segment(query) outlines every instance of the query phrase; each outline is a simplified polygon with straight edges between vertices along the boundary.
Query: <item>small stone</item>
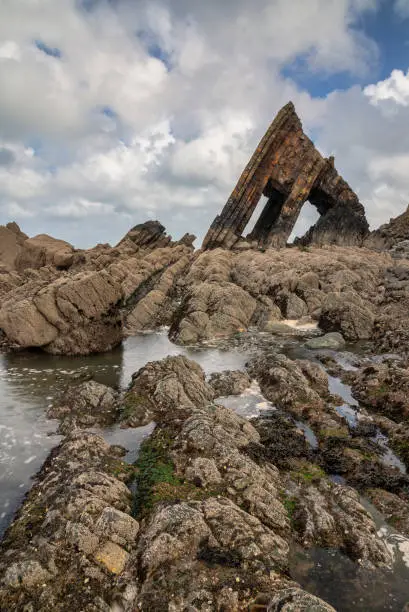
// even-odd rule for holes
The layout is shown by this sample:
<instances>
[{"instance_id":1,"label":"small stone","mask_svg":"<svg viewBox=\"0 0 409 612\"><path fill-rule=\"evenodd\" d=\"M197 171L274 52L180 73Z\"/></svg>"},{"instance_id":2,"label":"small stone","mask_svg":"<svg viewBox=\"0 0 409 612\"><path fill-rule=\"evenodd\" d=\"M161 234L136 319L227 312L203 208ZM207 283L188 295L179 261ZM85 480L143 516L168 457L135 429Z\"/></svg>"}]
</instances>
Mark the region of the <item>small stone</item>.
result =
<instances>
[{"instance_id":1,"label":"small stone","mask_svg":"<svg viewBox=\"0 0 409 612\"><path fill-rule=\"evenodd\" d=\"M49 572L42 567L39 562L31 560L14 563L7 569L4 579L4 583L8 586L14 588L27 587L31 587L42 584L44 581L50 577Z\"/></svg>"},{"instance_id":2,"label":"small stone","mask_svg":"<svg viewBox=\"0 0 409 612\"><path fill-rule=\"evenodd\" d=\"M129 556L129 555L123 548L112 542L108 542L95 553L95 560L105 566L107 570L114 574L119 574L123 571Z\"/></svg>"},{"instance_id":3,"label":"small stone","mask_svg":"<svg viewBox=\"0 0 409 612\"><path fill-rule=\"evenodd\" d=\"M339 350L345 347L345 341L341 333L336 332L332 332L324 335L320 337L312 338L306 342L305 346L309 349L326 349Z\"/></svg>"},{"instance_id":4,"label":"small stone","mask_svg":"<svg viewBox=\"0 0 409 612\"><path fill-rule=\"evenodd\" d=\"M106 536L110 538L117 536L125 542L130 542L134 541L139 530L139 524L133 517L112 507L106 507L103 511L101 516L96 523L96 531L103 536Z\"/></svg>"}]
</instances>

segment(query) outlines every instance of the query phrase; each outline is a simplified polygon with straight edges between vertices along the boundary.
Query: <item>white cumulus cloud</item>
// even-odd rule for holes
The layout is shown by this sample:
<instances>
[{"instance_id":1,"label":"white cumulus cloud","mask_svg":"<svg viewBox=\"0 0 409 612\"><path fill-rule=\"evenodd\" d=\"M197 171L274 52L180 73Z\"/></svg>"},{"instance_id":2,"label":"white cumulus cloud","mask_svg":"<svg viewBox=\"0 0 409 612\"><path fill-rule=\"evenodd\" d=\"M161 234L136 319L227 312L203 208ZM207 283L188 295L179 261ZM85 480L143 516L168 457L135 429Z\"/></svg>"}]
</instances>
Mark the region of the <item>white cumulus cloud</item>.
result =
<instances>
[{"instance_id":1,"label":"white cumulus cloud","mask_svg":"<svg viewBox=\"0 0 409 612\"><path fill-rule=\"evenodd\" d=\"M0 224L16 219L27 233L48 232L82 246L108 241L115 243L130 226L152 217L159 218L176 237L189 230L202 237L216 213L221 209L247 160L279 108L292 98L308 130L313 130L314 139L326 154L336 153L338 166L367 206L371 223L381 222L399 210L408 188L397 169L409 146L400 126L409 120L406 87L408 75L395 72L381 83L315 98L282 73L282 69L300 58L310 74L369 74L379 58L378 46L359 28L362 13L377 10L378 0L292 0L290 9L288 0L147 0L98 0L87 11L79 0L1 0L0 11ZM382 111L384 99L394 107L392 114ZM314 214L306 209L305 219L312 219ZM397 166L387 165L387 159L395 159Z\"/></svg>"}]
</instances>

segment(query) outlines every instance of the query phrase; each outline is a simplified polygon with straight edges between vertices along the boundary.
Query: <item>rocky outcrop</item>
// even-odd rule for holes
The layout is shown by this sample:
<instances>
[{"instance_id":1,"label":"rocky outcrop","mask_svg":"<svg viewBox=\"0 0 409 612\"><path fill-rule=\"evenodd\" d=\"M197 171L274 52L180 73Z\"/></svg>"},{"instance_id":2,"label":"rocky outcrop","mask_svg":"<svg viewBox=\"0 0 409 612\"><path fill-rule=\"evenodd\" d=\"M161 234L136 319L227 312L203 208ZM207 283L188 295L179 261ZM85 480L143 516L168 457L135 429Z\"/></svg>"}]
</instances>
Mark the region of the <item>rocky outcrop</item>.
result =
<instances>
[{"instance_id":1,"label":"rocky outcrop","mask_svg":"<svg viewBox=\"0 0 409 612\"><path fill-rule=\"evenodd\" d=\"M319 244L360 245L369 231L363 207L350 187L336 172L333 158L325 159L319 153L310 139L304 134L301 123L295 111L294 106L291 102L281 109L259 144L220 215L216 217L204 239L203 248L210 249L218 247L231 248L242 245L242 235L262 195L268 196L268 201L252 231L246 238L249 243L259 247L284 247L291 233L302 207L307 200L316 207L322 218L302 240L303 244Z\"/></svg>"},{"instance_id":2,"label":"rocky outcrop","mask_svg":"<svg viewBox=\"0 0 409 612\"><path fill-rule=\"evenodd\" d=\"M45 234L41 234L32 238L29 238L24 242L23 247L17 257L15 264L17 271L22 271L29 268L33 269L37 269L48 265L53 266L61 270L70 268L74 261L74 248L67 241L59 240Z\"/></svg>"},{"instance_id":3,"label":"rocky outcrop","mask_svg":"<svg viewBox=\"0 0 409 612\"><path fill-rule=\"evenodd\" d=\"M393 419L398 422L405 421L409 421L409 367L405 367L402 363L393 361L387 361L383 363L367 365L357 371L353 377L352 391L357 400L373 410Z\"/></svg>"},{"instance_id":4,"label":"rocky outcrop","mask_svg":"<svg viewBox=\"0 0 409 612\"><path fill-rule=\"evenodd\" d=\"M392 249L402 242L409 240L409 206L406 211L398 217L390 219L389 223L383 225L369 234L365 241L364 244L367 248L378 250L387 250Z\"/></svg>"},{"instance_id":5,"label":"rocky outcrop","mask_svg":"<svg viewBox=\"0 0 409 612\"><path fill-rule=\"evenodd\" d=\"M290 444L288 434L295 426L286 416L287 430L283 442L287 449L287 462L271 460L278 445L265 434L270 429L263 419L251 423L223 405L213 403L214 393L198 364L180 356L149 363L134 375L128 394L132 397L135 422L144 422L148 415L156 421L156 431L143 442L134 468L121 462L121 449L107 445L99 436L79 431L69 437L50 455L3 542L0 563L0 607L11 611L23 609L40 611L74 609L107 612L111 610L158 612L164 610L223 611L252 610L260 611L310 609L331 612L331 606L302 589L289 578L290 542L305 547L323 546L338 549L368 570L392 566L393 554L354 490L327 478L306 446ZM270 395L276 394L277 404L293 407L315 401L315 411L327 411L327 378L318 365L300 360L294 363L282 356L267 356L252 367ZM105 403L107 389L86 382L77 388L79 410ZM131 517L131 493L124 483L136 476ZM290 379L278 378L278 369L289 371ZM380 505L391 501L378 495ZM68 402L74 406L77 400L74 393Z\"/></svg>"},{"instance_id":6,"label":"rocky outcrop","mask_svg":"<svg viewBox=\"0 0 409 612\"><path fill-rule=\"evenodd\" d=\"M384 296L387 271L392 264L390 256L358 248L331 247L303 250L298 248L252 252L250 258L247 251L239 253L222 249L215 249L198 254L180 285L181 304L174 314L170 334L171 339L184 344L188 344L220 336L229 336L254 326L261 330L280 333L278 326L280 318L293 319L308 317L319 324L324 331L342 333L346 340L372 339L375 319L380 316L386 306ZM281 329L286 333L292 330L288 326Z\"/></svg>"},{"instance_id":7,"label":"rocky outcrop","mask_svg":"<svg viewBox=\"0 0 409 612\"><path fill-rule=\"evenodd\" d=\"M157 422L159 418L163 421L180 418L194 408L206 406L214 398L214 390L206 383L204 374L199 365L183 356L168 357L161 361L149 363L133 375L131 384L122 401L122 421L133 427L146 424L153 420Z\"/></svg>"},{"instance_id":8,"label":"rocky outcrop","mask_svg":"<svg viewBox=\"0 0 409 612\"><path fill-rule=\"evenodd\" d=\"M108 426L113 424L117 420L118 414L118 393L109 386L90 380L74 385L69 385L61 397L47 412L47 417L61 420L59 431L65 434L70 433L76 429L98 426Z\"/></svg>"},{"instance_id":9,"label":"rocky outcrop","mask_svg":"<svg viewBox=\"0 0 409 612\"><path fill-rule=\"evenodd\" d=\"M167 321L176 305L172 306L171 290L189 262L191 248L183 244L176 244L161 248L143 249L133 246L129 249L126 244L117 249L97 249L82 260L76 260L68 273L58 271L51 267L28 271L19 276L5 275L3 282L4 291L0 311L0 326L11 345L23 348L37 347L49 352L59 354L84 354L109 350L120 343L125 334L154 327ZM0 292L3 290L0 278Z\"/></svg>"},{"instance_id":10,"label":"rocky outcrop","mask_svg":"<svg viewBox=\"0 0 409 612\"><path fill-rule=\"evenodd\" d=\"M10 223L5 226L0 226L0 274L3 272L9 272L16 269L16 261L23 248L23 246L28 237L28 236L24 234L16 223Z\"/></svg>"},{"instance_id":11,"label":"rocky outcrop","mask_svg":"<svg viewBox=\"0 0 409 612\"><path fill-rule=\"evenodd\" d=\"M150 221L134 226L124 237L116 246L119 246L127 241L131 241L136 246L142 248L152 248L165 247L170 245L172 238L166 234L165 227L158 221Z\"/></svg>"},{"instance_id":12,"label":"rocky outcrop","mask_svg":"<svg viewBox=\"0 0 409 612\"><path fill-rule=\"evenodd\" d=\"M287 564L289 525L286 511L280 499L280 478L278 470L272 465L258 466L245 451L250 444L259 444L259 435L250 423L222 406L205 403L202 391L197 400L182 401L185 411L178 410L173 420L169 412L169 405L161 400L163 373L171 366L176 376L172 385L175 390L185 386L186 371L179 368L179 358L170 358L149 365L134 377L134 386L147 377L151 380L149 389L141 382L152 404L159 398L155 414L158 429L142 447L138 465L136 509L142 521L138 557L143 577L139 598L141 609L152 610L172 609L213 610L221 609L233 612L255 602L256 593L265 593L263 609L284 597L284 589L297 589L282 573ZM307 602L309 595L299 589L297 596ZM185 363L199 376L197 366Z\"/></svg>"},{"instance_id":13,"label":"rocky outcrop","mask_svg":"<svg viewBox=\"0 0 409 612\"><path fill-rule=\"evenodd\" d=\"M68 438L52 452L42 469L15 520L6 533L1 549L0 566L0 609L9 611L28 610L43 612L51 610L64 612L68 609L104 611L111 609L116 591L121 592L121 581L132 552L135 548L139 525L131 515L131 493L123 481L130 477L129 467L120 460L120 449L108 445L100 436L80 432ZM130 576L127 585L128 593L132 594L136 587Z\"/></svg>"},{"instance_id":14,"label":"rocky outcrop","mask_svg":"<svg viewBox=\"0 0 409 612\"><path fill-rule=\"evenodd\" d=\"M212 373L209 379L209 384L214 390L217 397L224 396L240 395L242 393L248 388L250 388L251 380L247 373L239 370L231 371L227 370L220 372Z\"/></svg>"},{"instance_id":15,"label":"rocky outcrop","mask_svg":"<svg viewBox=\"0 0 409 612\"><path fill-rule=\"evenodd\" d=\"M392 556L387 544L379 537L374 521L360 503L358 495L349 487L333 484L317 466L294 462L284 474L268 459L267 450L256 427L221 405L205 404L200 398L198 404L191 402L184 413L177 411L175 420L170 418L169 405L158 406L155 415L158 427L152 438L143 444L138 462L136 509L141 522L141 536L138 551L144 578L139 596L142 609L182 609L187 606L201 610L197 602L205 600L210 609L237 610L262 602L261 610L277 609L292 601L326 610L326 605L289 583L282 573L288 562L288 540L296 538L304 545L336 546L367 568L391 566ZM306 384L322 390L326 379L314 367L304 366ZM161 375L161 362L147 365L150 380ZM148 393L154 403L161 380L157 378ZM148 374L143 369L135 376L134 383ZM177 366L174 371L186 376ZM175 357L166 360L168 367ZM163 588L157 590L158 580Z\"/></svg>"},{"instance_id":16,"label":"rocky outcrop","mask_svg":"<svg viewBox=\"0 0 409 612\"><path fill-rule=\"evenodd\" d=\"M339 331L347 341L356 341L362 339L367 339L371 337L375 319L373 311L356 292L345 291L340 293L331 293L327 295L322 305L321 315L319 321L319 327L326 332L334 332Z\"/></svg>"},{"instance_id":17,"label":"rocky outcrop","mask_svg":"<svg viewBox=\"0 0 409 612\"><path fill-rule=\"evenodd\" d=\"M15 223L10 223L5 226L0 226L0 272L10 272L14 271L21 272L28 269L38 269L45 266L52 266L62 270L70 267L74 261L74 248L68 243L43 234L30 238L20 230L19 226Z\"/></svg>"},{"instance_id":18,"label":"rocky outcrop","mask_svg":"<svg viewBox=\"0 0 409 612\"><path fill-rule=\"evenodd\" d=\"M280 411L257 421L256 427L260 434L264 449L252 449L255 453L273 462L280 467L299 474L301 481L319 480L323 475L319 468L310 463L314 460L329 473L341 475L354 487L364 490L368 488L381 488L393 494L401 494L407 500L409 477L395 464L383 460L387 449L378 438L379 428L387 432L390 444L405 464L409 465L409 435L407 425L403 422L399 425L383 416L360 412L356 422L347 421L337 407L344 404L344 400L329 393L326 374L318 364L303 360L292 360L283 355L270 352L250 360L249 367L250 374L259 382L263 395ZM309 449L297 433L297 427L301 425L305 431L305 423L315 435ZM352 379L362 380L360 374L351 372L347 375ZM293 421L288 422L288 414L292 415ZM365 382L359 388L365 388Z\"/></svg>"}]
</instances>

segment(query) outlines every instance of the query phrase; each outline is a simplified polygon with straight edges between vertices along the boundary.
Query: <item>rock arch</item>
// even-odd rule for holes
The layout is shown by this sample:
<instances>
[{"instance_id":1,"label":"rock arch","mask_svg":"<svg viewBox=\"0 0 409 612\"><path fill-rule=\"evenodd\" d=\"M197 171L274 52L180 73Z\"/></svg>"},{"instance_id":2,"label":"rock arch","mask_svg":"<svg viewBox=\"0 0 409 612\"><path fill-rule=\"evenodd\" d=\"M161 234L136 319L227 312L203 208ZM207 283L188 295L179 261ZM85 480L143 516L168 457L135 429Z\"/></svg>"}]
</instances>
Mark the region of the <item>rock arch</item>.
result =
<instances>
[{"instance_id":1,"label":"rock arch","mask_svg":"<svg viewBox=\"0 0 409 612\"><path fill-rule=\"evenodd\" d=\"M361 244L369 230L364 209L355 193L336 171L333 157L326 159L321 156L310 139L304 134L301 122L292 102L288 102L279 112L258 146L221 213L215 218L204 239L203 248L207 249L219 247L232 248L243 239L242 235L262 195L266 196L268 200L252 231L246 238L252 245L260 247L284 247L302 208L307 199L316 207L321 216L318 221L301 240L304 244L310 243Z\"/></svg>"}]
</instances>

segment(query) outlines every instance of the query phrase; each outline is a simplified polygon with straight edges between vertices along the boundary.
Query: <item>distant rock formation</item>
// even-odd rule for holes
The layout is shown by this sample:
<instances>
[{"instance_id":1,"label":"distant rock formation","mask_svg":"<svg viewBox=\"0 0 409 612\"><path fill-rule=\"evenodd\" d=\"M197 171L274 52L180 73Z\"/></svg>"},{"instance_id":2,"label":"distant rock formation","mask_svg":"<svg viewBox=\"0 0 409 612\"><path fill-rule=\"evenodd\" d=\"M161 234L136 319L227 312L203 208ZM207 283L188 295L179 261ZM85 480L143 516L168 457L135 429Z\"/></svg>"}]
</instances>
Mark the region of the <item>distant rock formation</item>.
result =
<instances>
[{"instance_id":1,"label":"distant rock formation","mask_svg":"<svg viewBox=\"0 0 409 612\"><path fill-rule=\"evenodd\" d=\"M68 269L72 264L74 260L74 248L68 242L54 238L46 234L41 234L28 239L24 242L23 247L16 260L16 270L21 271L29 268L33 269L37 269L47 265L50 265L60 269Z\"/></svg>"},{"instance_id":2,"label":"distant rock formation","mask_svg":"<svg viewBox=\"0 0 409 612\"><path fill-rule=\"evenodd\" d=\"M168 246L171 242L172 238L166 234L165 228L158 220L150 220L146 222L135 226L124 236L124 238L118 243L118 247L128 240L132 241L134 245L143 248L152 248Z\"/></svg>"},{"instance_id":3,"label":"distant rock formation","mask_svg":"<svg viewBox=\"0 0 409 612\"><path fill-rule=\"evenodd\" d=\"M214 220L204 239L203 248L210 249L218 247L231 248L239 245L244 231L262 195L268 197L268 201L247 240L252 245L260 247L284 247L291 233L302 207L307 200L316 207L321 216L318 222L300 242L320 244L328 243L346 246L360 245L369 231L364 209L357 196L337 172L334 166L334 158L324 159L309 138L304 134L301 122L293 105L290 101L278 114L258 146L221 213Z\"/></svg>"},{"instance_id":4,"label":"distant rock formation","mask_svg":"<svg viewBox=\"0 0 409 612\"><path fill-rule=\"evenodd\" d=\"M5 226L0 226L0 272L22 272L27 269L38 269L42 267L50 265L60 269L66 269L70 267L74 260L74 248L67 242L56 239L46 234L43 234L30 238L26 234L22 232L17 224L15 222L9 223Z\"/></svg>"},{"instance_id":5,"label":"distant rock formation","mask_svg":"<svg viewBox=\"0 0 409 612\"><path fill-rule=\"evenodd\" d=\"M28 239L13 226L11 230L4 228L3 233L20 249L10 264L14 269L0 273L0 342L15 348L36 347L55 354L85 354L109 350L121 342L124 336L169 323L178 304L176 283L188 267L192 256L194 236L187 235L175 243L158 221L150 221L133 228L116 247L101 244L90 250L74 250L69 244L44 235Z\"/></svg>"},{"instance_id":6,"label":"distant rock formation","mask_svg":"<svg viewBox=\"0 0 409 612\"><path fill-rule=\"evenodd\" d=\"M28 238L28 236L22 232L16 223L9 223L5 226L0 226L0 272L10 272L16 269L16 260L22 250L24 243Z\"/></svg>"},{"instance_id":7,"label":"distant rock formation","mask_svg":"<svg viewBox=\"0 0 409 612\"><path fill-rule=\"evenodd\" d=\"M364 246L380 251L385 250L396 249L399 243L409 240L409 205L404 213L395 218L390 219L389 223L383 225L369 235L365 241Z\"/></svg>"}]
</instances>

